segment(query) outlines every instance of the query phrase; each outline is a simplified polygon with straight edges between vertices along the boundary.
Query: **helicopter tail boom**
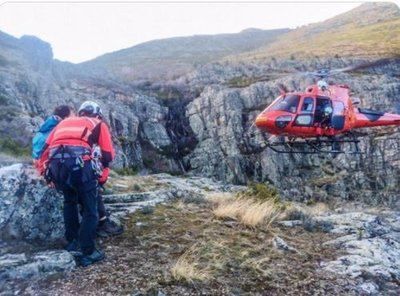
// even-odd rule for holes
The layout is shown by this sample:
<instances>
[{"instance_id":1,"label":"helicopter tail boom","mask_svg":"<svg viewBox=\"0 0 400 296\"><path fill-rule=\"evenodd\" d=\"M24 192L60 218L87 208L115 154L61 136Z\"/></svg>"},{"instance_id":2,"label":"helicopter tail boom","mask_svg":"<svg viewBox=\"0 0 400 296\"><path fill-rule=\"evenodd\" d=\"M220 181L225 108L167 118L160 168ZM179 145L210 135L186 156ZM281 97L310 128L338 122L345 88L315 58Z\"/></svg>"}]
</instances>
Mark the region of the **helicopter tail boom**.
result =
<instances>
[{"instance_id":1,"label":"helicopter tail boom","mask_svg":"<svg viewBox=\"0 0 400 296\"><path fill-rule=\"evenodd\" d=\"M392 126L390 125L400 126L400 114L395 114L387 113L366 109L358 108L355 113L356 117L354 128L374 127L377 126Z\"/></svg>"}]
</instances>

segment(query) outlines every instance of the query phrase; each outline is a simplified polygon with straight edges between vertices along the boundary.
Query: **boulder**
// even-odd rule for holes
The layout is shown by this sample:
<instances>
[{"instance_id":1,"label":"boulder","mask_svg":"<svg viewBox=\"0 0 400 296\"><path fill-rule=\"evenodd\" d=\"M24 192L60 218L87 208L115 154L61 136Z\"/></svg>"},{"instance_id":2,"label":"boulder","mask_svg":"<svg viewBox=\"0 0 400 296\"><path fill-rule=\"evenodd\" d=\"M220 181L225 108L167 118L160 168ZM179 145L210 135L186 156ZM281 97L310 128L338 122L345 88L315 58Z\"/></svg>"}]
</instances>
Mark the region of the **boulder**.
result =
<instances>
[{"instance_id":1,"label":"boulder","mask_svg":"<svg viewBox=\"0 0 400 296\"><path fill-rule=\"evenodd\" d=\"M43 251L32 255L28 255L24 253L14 254L7 254L0 257L0 281L7 280L12 280L32 278L37 278L60 272L67 272L75 268L76 264L72 255L66 251Z\"/></svg>"},{"instance_id":2,"label":"boulder","mask_svg":"<svg viewBox=\"0 0 400 296\"><path fill-rule=\"evenodd\" d=\"M62 237L64 232L62 208L63 203L63 199L56 191L45 186L44 182L38 175L32 166L21 164L16 164L9 166L0 168L0 239L7 240L34 240L38 239L42 240L51 241L56 240Z\"/></svg>"},{"instance_id":3,"label":"boulder","mask_svg":"<svg viewBox=\"0 0 400 296\"><path fill-rule=\"evenodd\" d=\"M396 290L398 295L399 289L395 288L400 278L400 225L399 212L393 211L387 211L383 212L379 215L366 213L361 211L329 214L316 217L317 221L323 221L331 223L332 226L331 233L342 235L337 238L324 243L343 250L347 253L334 260L321 263L321 269L325 272L342 275L357 279L361 282L360 289L364 291L367 295L371 294L376 295L378 291L389 291Z\"/></svg>"}]
</instances>

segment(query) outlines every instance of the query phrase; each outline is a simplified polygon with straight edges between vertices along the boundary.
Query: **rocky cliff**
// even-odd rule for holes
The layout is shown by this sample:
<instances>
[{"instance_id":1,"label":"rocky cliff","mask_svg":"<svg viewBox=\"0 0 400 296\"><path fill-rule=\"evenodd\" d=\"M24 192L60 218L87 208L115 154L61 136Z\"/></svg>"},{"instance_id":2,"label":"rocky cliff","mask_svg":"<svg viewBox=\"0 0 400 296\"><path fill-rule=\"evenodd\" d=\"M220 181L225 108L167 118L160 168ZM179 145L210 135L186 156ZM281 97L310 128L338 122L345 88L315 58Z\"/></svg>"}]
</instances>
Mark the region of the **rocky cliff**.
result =
<instances>
[{"instance_id":1,"label":"rocky cliff","mask_svg":"<svg viewBox=\"0 0 400 296\"><path fill-rule=\"evenodd\" d=\"M269 57L233 58L201 63L189 71L155 79L140 77L132 81L121 80L119 76L105 68L90 67L91 63L80 65L59 62L53 59L50 45L34 37L26 36L18 39L1 32L0 39L1 54L0 59L0 146L3 152L23 155L27 153L33 132L57 104L66 103L77 107L85 100L95 100L101 104L106 118L111 127L118 154L114 167L139 172L167 172L177 174L192 173L240 184L251 181L269 182L280 189L285 197L296 200L359 199L372 203L393 203L398 197L399 173L398 129L388 128L376 130L362 140L362 148L366 153L360 156L339 155L335 158L324 156L281 155L264 148L263 144L267 136L257 132L251 126L255 116L269 104L278 94L277 83L284 83L291 89L301 90L313 81L310 77L295 75L282 77L282 73L349 66L375 60L375 56L296 57L282 58ZM356 72L334 76L331 81L349 85L355 96L362 98L362 106L386 111L399 112L400 79L400 60L392 55L385 63ZM368 10L368 22L356 26L366 26L398 18L398 8L390 4L382 7L390 12L372 22L375 6L365 5L356 9ZM352 20L347 14L326 22L344 29ZM269 43L271 35L258 32L254 42L261 47L263 35ZM237 42L236 36L223 36L222 40L234 47ZM279 31L272 34L277 38L294 32ZM123 51L114 57L119 60L130 51ZM321 23L319 33L332 27ZM175 45L180 39L175 39L164 46ZM240 33L248 38L255 32ZM310 27L314 33L318 24ZM256 132L255 138L250 137L251 132ZM382 29L381 35L390 33ZM106 60L113 60L111 53ZM182 39L191 42L196 39Z\"/></svg>"}]
</instances>

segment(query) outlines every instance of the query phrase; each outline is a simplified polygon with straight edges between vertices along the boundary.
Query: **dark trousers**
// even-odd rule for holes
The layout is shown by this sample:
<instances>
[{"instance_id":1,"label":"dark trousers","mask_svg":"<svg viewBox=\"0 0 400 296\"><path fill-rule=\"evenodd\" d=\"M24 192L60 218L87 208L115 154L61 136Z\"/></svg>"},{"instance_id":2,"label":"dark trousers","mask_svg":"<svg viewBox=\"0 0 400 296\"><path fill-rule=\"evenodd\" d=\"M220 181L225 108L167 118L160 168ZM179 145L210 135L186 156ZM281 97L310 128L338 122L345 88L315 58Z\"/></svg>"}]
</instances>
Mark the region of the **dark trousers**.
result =
<instances>
[{"instance_id":1,"label":"dark trousers","mask_svg":"<svg viewBox=\"0 0 400 296\"><path fill-rule=\"evenodd\" d=\"M70 242L75 239L79 242L84 255L91 254L95 248L96 229L99 217L98 212L98 187L97 178L94 173L89 161L85 161L82 165L77 164L75 158L63 161L57 160L51 161L50 168L52 178L57 188L64 194L64 212L65 234L66 239ZM82 218L79 222L79 212L78 205L81 206L82 214Z\"/></svg>"},{"instance_id":2,"label":"dark trousers","mask_svg":"<svg viewBox=\"0 0 400 296\"><path fill-rule=\"evenodd\" d=\"M97 205L98 201L97 194L97 188L86 190L83 186L82 190L63 190L64 198L64 210L65 236L67 241L78 240L82 251L84 255L90 254L94 251L95 245L96 229L98 221L98 212ZM82 209L82 218L80 223L79 221L79 214L78 205L80 205Z\"/></svg>"},{"instance_id":3,"label":"dark trousers","mask_svg":"<svg viewBox=\"0 0 400 296\"><path fill-rule=\"evenodd\" d=\"M107 212L105 208L104 202L102 196L102 195L99 191L98 193L98 205L97 203L98 211L99 219L104 218L102 217L107 217Z\"/></svg>"},{"instance_id":4,"label":"dark trousers","mask_svg":"<svg viewBox=\"0 0 400 296\"><path fill-rule=\"evenodd\" d=\"M98 192L97 204L98 214L99 221L104 221L109 215L105 208L104 201L102 197L102 194L100 193L100 189L96 192ZM82 206L80 212L81 216L83 216L83 211Z\"/></svg>"}]
</instances>

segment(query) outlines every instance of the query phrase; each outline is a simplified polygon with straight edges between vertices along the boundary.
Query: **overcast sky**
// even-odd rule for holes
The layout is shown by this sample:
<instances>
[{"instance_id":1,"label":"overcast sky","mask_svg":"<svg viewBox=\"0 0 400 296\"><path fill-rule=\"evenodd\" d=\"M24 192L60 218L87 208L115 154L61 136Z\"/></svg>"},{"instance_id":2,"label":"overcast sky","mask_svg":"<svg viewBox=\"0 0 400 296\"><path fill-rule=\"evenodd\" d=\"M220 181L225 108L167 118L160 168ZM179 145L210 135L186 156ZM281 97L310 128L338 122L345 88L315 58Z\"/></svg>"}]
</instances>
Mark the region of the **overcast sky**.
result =
<instances>
[{"instance_id":1,"label":"overcast sky","mask_svg":"<svg viewBox=\"0 0 400 296\"><path fill-rule=\"evenodd\" d=\"M36 36L48 42L52 45L55 58L76 63L91 59L102 54L135 45L146 41L169 37L202 34L235 33L247 28L273 29L286 27L293 28L303 25L324 20L359 6L360 2L342 3L334 3L161 3L69 3L6 3L0 6L0 30L17 37L27 34Z\"/></svg>"}]
</instances>

